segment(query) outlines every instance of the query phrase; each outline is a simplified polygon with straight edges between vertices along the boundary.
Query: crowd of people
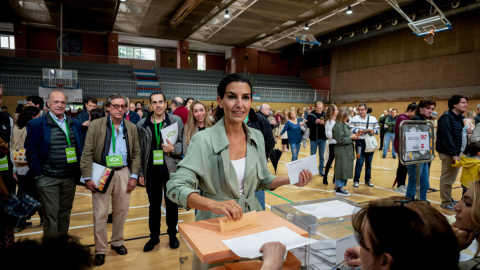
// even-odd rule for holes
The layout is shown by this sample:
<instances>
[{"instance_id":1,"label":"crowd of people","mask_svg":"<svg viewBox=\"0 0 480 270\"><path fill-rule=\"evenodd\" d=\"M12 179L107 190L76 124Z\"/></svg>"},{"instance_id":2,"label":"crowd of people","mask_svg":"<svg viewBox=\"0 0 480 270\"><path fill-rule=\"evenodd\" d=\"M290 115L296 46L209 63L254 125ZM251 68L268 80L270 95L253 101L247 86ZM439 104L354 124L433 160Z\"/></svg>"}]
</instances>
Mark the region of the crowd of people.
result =
<instances>
[{"instance_id":1,"label":"crowd of people","mask_svg":"<svg viewBox=\"0 0 480 270\"><path fill-rule=\"evenodd\" d=\"M457 221L451 226L428 202L430 163L420 163L420 197L416 198L416 165L405 165L399 160L395 179L396 191L406 196L387 200L372 201L354 216L353 223L360 247L347 249L348 263L368 269L390 266L384 269L406 269L413 253L418 254L427 247L453 265L458 265L458 251L479 237L480 215L478 205L480 170L480 105L478 114L467 112L468 97L454 94L448 101L448 110L439 117L437 125L434 99L425 99L409 104L402 114L394 108L385 111L378 121L364 102L352 108L338 107L333 104L324 109L323 102L316 102L312 111L292 108L274 112L268 104L262 104L257 112L252 107L252 84L242 74L230 74L221 81L217 89L217 109L210 108L202 101L189 98L173 97L169 107L164 92L154 92L149 97L149 104L133 103L121 93L111 94L100 109L96 98L88 98L82 111L74 118L66 114L68 97L60 91L50 92L45 108L41 97L28 97L26 106L18 106L13 117L4 112L0 115L0 137L13 149L22 149L28 161L12 160L8 154L3 154L6 169L0 171L3 182L9 194L27 194L41 203L39 212L45 240L67 235L76 187L81 178L86 188L92 192L95 250L92 264L104 265L108 246L107 224L110 214L112 226L111 249L121 255L127 254L123 233L129 210L131 192L139 185L146 187L149 204L149 239L142 250L149 253L160 241L161 204L164 198L170 248L177 249L180 244L177 238L178 206L196 209L196 221L224 216L231 220L239 220L245 212L265 210L265 190L271 190L290 183L289 178L270 175L267 164L277 140L282 138L282 152L291 151L293 161L298 159L301 143L310 140L310 155L318 155L319 174L327 186L330 169L334 161L334 193L338 196L351 196L345 188L348 179L353 179L353 188L359 188L361 172L365 163L364 184L374 188L371 174L374 151L369 148L370 140L379 134L383 159L390 150L394 160L399 155L399 127L404 120L436 120L436 149L443 165L440 181L441 208L457 212ZM8 247L14 245L14 233L33 226L30 221L15 229L0 218L0 254L8 254ZM111 168L114 174L105 190L101 191L92 179L92 162ZM452 197L452 187L461 166L463 197L459 202ZM174 143L164 139L161 130L177 125L178 138ZM313 175L304 169L296 186L303 187L313 179ZM419 252L411 252L409 242L424 238L423 245L416 246ZM400 233L394 239L389 236L390 226L397 226ZM272 243L264 249L285 250L277 243ZM449 243L451 249L442 249L436 244ZM0 85L0 100L6 88Z\"/></svg>"}]
</instances>

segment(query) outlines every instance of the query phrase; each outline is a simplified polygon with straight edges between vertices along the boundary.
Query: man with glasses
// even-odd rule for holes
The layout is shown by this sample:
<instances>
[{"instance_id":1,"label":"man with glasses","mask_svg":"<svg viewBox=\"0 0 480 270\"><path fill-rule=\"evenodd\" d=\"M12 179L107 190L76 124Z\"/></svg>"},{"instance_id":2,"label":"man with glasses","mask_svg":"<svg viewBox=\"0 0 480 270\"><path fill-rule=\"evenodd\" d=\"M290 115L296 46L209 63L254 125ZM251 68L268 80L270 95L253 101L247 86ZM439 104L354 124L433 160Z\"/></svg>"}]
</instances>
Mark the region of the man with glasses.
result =
<instances>
[{"instance_id":1,"label":"man with glasses","mask_svg":"<svg viewBox=\"0 0 480 270\"><path fill-rule=\"evenodd\" d=\"M70 117L65 114L67 97L63 92L54 91L48 95L47 103L51 111L47 115L28 121L26 128L27 133L25 144L29 170L27 174L33 179L35 179L41 203L44 223L43 228L44 236L55 237L61 234L68 234L70 215L73 204L77 182L80 177L80 159L82 155L83 141L81 134L81 125L79 121Z\"/></svg>"},{"instance_id":2,"label":"man with glasses","mask_svg":"<svg viewBox=\"0 0 480 270\"><path fill-rule=\"evenodd\" d=\"M141 152L137 128L134 124L123 119L127 102L126 97L119 93L114 93L107 98L105 105L109 112L108 116L92 122L88 130L81 163L82 174L85 180L86 188L92 191L94 222L95 257L94 262L97 266L104 264L108 245L107 224L108 208L112 197L113 216L111 248L121 255L127 254L127 250L124 245L123 228L128 215L131 192L135 189L141 164ZM105 193L98 192L96 184L92 180L92 166L93 162L113 169L113 176Z\"/></svg>"},{"instance_id":3,"label":"man with glasses","mask_svg":"<svg viewBox=\"0 0 480 270\"><path fill-rule=\"evenodd\" d=\"M178 209L177 204L171 201L168 197L164 196L167 190L166 185L171 173L175 173L177 168L176 165L181 159L183 152L183 132L184 126L181 118L175 115L169 115L164 112L167 106L164 94L160 92L153 92L149 98L153 111L148 116L137 123L142 151L142 165L139 180L140 184L145 185L150 205L149 208L149 221L150 239L144 246L144 252L149 252L159 243L161 215L162 197L165 198L167 233L169 237L169 242L170 248L175 249L179 247L179 240L176 238L178 218ZM175 122L178 126L178 138L174 145L167 139L167 143L163 142L161 130L166 128L175 124Z\"/></svg>"},{"instance_id":4,"label":"man with glasses","mask_svg":"<svg viewBox=\"0 0 480 270\"><path fill-rule=\"evenodd\" d=\"M371 181L371 165L373 158L374 152L365 152L366 145L365 142L365 134L376 135L379 133L379 126L376 118L372 116L367 114L367 108L366 104L362 103L358 105L357 110L358 114L353 117L349 125L351 130L353 134L359 134L358 140L355 140L355 145L357 152L357 159L355 167L354 183L354 187L359 187L359 180L361 172L363 167L364 161L366 165L365 180L365 184L371 187L375 187Z\"/></svg>"}]
</instances>

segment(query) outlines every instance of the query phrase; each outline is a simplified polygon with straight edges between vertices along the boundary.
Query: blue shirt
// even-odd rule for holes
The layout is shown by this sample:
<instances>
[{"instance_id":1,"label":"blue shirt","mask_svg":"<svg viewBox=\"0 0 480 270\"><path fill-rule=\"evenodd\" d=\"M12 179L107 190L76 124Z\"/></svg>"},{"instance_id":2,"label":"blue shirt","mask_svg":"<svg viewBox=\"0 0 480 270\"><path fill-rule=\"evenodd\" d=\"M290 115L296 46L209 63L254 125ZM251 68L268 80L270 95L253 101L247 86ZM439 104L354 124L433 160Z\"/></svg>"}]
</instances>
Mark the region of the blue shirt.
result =
<instances>
[{"instance_id":1,"label":"blue shirt","mask_svg":"<svg viewBox=\"0 0 480 270\"><path fill-rule=\"evenodd\" d=\"M281 134L282 136L286 131L288 135L288 141L292 143L299 143L302 141L302 137L300 125L300 123L298 120L296 125L289 120L290 121L287 121Z\"/></svg>"},{"instance_id":2,"label":"blue shirt","mask_svg":"<svg viewBox=\"0 0 480 270\"><path fill-rule=\"evenodd\" d=\"M66 116L67 115L63 114L63 119L61 120L57 117L50 111L49 113L52 118L59 126L63 131L66 135L67 134L66 131Z\"/></svg>"},{"instance_id":3,"label":"blue shirt","mask_svg":"<svg viewBox=\"0 0 480 270\"><path fill-rule=\"evenodd\" d=\"M121 155L123 160L123 166L127 166L128 164L128 159L127 161L128 153L126 141L123 130L124 130L124 121L122 118L122 121L118 128L118 133L114 130L112 130L112 135L114 131L115 133L115 154L113 151L113 143L110 143L109 151L108 152L108 156L115 155ZM133 174L129 177L132 178L137 179L139 175ZM110 119L110 124L112 120L111 120L110 116L108 116ZM113 140L113 135L112 138Z\"/></svg>"}]
</instances>

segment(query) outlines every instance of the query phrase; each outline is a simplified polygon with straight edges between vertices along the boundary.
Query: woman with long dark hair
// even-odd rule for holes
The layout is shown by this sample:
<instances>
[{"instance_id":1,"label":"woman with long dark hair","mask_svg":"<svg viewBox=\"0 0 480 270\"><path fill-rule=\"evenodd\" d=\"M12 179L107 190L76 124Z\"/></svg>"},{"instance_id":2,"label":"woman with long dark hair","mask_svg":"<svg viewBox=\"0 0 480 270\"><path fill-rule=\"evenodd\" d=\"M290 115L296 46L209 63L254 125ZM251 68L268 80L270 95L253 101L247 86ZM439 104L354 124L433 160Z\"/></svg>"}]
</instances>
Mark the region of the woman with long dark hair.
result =
<instances>
[{"instance_id":1,"label":"woman with long dark hair","mask_svg":"<svg viewBox=\"0 0 480 270\"><path fill-rule=\"evenodd\" d=\"M177 173L172 173L167 185L167 196L174 202L188 209L194 208L199 210L196 215L196 220L202 220L225 216L230 220L239 220L245 212L264 210L255 196L255 190L268 190L290 183L289 177L277 177L269 173L266 159L263 135L259 131L247 127L244 121L249 113L252 102L252 86L249 80L241 74L230 74L221 81L217 89L217 100L218 106L216 114L218 121L214 126L199 133L190 140L188 154L177 166ZM309 183L313 177L311 173L304 170L299 174L299 181L296 185L302 187ZM203 196L199 196L197 187L201 188L204 192Z\"/></svg>"},{"instance_id":2,"label":"woman with long dark hair","mask_svg":"<svg viewBox=\"0 0 480 270\"><path fill-rule=\"evenodd\" d=\"M323 180L323 184L328 185L328 174L335 157L335 151L334 151L336 143L337 143L335 139L333 139L333 135L332 131L335 124L335 119L338 113L338 110L336 105L332 104L328 107L326 114L325 132L326 136L328 139L329 155L327 163L325 167L325 172ZM333 181L335 181L335 176L334 174Z\"/></svg>"}]
</instances>

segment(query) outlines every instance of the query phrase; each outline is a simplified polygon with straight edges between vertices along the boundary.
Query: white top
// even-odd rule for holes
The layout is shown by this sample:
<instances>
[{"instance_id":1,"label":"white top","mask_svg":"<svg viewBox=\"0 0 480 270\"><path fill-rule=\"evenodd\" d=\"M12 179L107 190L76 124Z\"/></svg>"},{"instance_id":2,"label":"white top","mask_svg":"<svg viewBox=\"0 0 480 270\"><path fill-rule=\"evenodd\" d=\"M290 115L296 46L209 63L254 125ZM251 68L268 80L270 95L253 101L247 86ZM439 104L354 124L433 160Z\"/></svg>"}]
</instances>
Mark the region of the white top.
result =
<instances>
[{"instance_id":1,"label":"white top","mask_svg":"<svg viewBox=\"0 0 480 270\"><path fill-rule=\"evenodd\" d=\"M244 182L246 163L246 158L242 158L242 159L235 160L231 160L232 163L236 172L238 182L239 186L239 194L242 195L244 194Z\"/></svg>"},{"instance_id":2,"label":"white top","mask_svg":"<svg viewBox=\"0 0 480 270\"><path fill-rule=\"evenodd\" d=\"M280 124L278 129L280 134L281 131L283 131L285 125ZM288 139L288 135L286 131L282 136L281 134L281 139Z\"/></svg>"},{"instance_id":3,"label":"white top","mask_svg":"<svg viewBox=\"0 0 480 270\"><path fill-rule=\"evenodd\" d=\"M335 120L331 119L329 121L328 119L325 125L325 132L326 136L329 140L329 144L335 144L338 142L334 139L333 138L333 132L332 132L334 124L335 124Z\"/></svg>"}]
</instances>

